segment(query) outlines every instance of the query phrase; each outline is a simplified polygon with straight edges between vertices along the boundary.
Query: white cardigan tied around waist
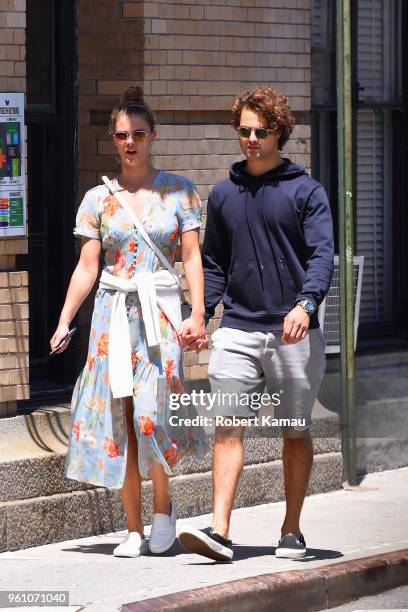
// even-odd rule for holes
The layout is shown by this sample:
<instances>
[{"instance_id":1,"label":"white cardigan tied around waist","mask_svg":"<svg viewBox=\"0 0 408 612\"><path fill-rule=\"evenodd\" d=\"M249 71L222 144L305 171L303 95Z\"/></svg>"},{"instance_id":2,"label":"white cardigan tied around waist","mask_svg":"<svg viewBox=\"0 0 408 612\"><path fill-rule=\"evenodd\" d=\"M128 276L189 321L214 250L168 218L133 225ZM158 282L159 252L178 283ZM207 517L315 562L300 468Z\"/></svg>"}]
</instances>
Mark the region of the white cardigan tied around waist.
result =
<instances>
[{"instance_id":1,"label":"white cardigan tied around waist","mask_svg":"<svg viewBox=\"0 0 408 612\"><path fill-rule=\"evenodd\" d=\"M149 347L159 345L161 341L159 307L163 312L178 332L182 319L179 286L174 276L168 270L161 270L155 273L147 272L139 272L129 279L119 278L104 270L101 275L99 289L116 290L112 303L108 349L110 387L114 398L133 396L133 374L129 325L126 308L126 297L129 292L138 292L146 334L147 343Z\"/></svg>"}]
</instances>

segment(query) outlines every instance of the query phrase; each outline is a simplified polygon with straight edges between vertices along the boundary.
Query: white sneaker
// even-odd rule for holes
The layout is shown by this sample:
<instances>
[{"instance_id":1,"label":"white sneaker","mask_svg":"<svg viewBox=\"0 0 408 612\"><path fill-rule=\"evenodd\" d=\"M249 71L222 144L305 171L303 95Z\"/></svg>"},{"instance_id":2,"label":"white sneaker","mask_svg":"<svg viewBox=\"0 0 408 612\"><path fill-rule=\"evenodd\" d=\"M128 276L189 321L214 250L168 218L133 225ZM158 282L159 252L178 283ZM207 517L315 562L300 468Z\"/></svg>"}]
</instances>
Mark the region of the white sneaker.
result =
<instances>
[{"instance_id":1,"label":"white sneaker","mask_svg":"<svg viewBox=\"0 0 408 612\"><path fill-rule=\"evenodd\" d=\"M116 547L113 551L113 555L117 557L138 557L147 553L148 549L147 541L144 537L143 539L138 532L130 532L123 542Z\"/></svg>"},{"instance_id":2,"label":"white sneaker","mask_svg":"<svg viewBox=\"0 0 408 612\"><path fill-rule=\"evenodd\" d=\"M170 515L162 513L154 513L153 518L151 532L148 545L151 552L155 554L159 554L165 552L174 544L176 537L176 507L173 501L171 501L171 513Z\"/></svg>"}]
</instances>

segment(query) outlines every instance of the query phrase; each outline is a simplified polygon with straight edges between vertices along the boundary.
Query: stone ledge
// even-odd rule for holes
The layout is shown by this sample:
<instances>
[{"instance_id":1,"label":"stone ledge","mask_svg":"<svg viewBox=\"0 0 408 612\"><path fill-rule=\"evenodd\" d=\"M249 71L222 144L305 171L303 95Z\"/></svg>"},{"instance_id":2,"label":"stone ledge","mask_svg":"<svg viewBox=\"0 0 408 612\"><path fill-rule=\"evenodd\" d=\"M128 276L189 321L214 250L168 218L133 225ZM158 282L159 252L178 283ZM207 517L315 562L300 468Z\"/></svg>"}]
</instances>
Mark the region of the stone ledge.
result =
<instances>
[{"instance_id":1,"label":"stone ledge","mask_svg":"<svg viewBox=\"0 0 408 612\"><path fill-rule=\"evenodd\" d=\"M65 477L64 469L70 424L70 409L66 405L61 407L41 409L28 416L19 416L12 419L0 419L0 438L5 441L0 452L0 502L45 496L95 488L87 483L81 483ZM256 435L250 429L244 437L245 453L245 465L262 464L279 460L282 452L282 441L280 437L269 437L266 427ZM341 451L341 444L339 436L335 434L337 427L337 416L330 415L317 418L313 427L314 454L319 455ZM187 455L173 470L174 475L200 474L211 470L212 452L214 441L214 435L209 433L209 452L201 459Z\"/></svg>"},{"instance_id":2,"label":"stone ledge","mask_svg":"<svg viewBox=\"0 0 408 612\"><path fill-rule=\"evenodd\" d=\"M99 487L91 489L62 493L23 500L0 502L0 552L15 550L125 529L126 524L120 499L119 491ZM244 467L236 495L234 507L245 507L268 502L282 500L284 495L282 461L276 461L255 465L249 465ZM203 514L212 511L212 472L203 473L176 476L170 480L170 490L180 518ZM342 488L342 458L340 452L316 456L307 494L322 493ZM145 524L150 524L152 509L152 488L150 480L142 483L142 516Z\"/></svg>"}]
</instances>

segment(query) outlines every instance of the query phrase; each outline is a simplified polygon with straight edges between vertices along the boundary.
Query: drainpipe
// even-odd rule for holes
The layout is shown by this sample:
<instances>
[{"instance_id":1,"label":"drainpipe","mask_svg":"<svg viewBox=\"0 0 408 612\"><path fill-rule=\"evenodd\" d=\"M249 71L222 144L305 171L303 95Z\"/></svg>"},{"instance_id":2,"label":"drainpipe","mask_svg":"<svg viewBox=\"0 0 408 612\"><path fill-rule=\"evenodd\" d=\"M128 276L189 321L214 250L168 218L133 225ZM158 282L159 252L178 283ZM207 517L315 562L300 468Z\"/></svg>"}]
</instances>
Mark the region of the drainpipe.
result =
<instances>
[{"instance_id":1,"label":"drainpipe","mask_svg":"<svg viewBox=\"0 0 408 612\"><path fill-rule=\"evenodd\" d=\"M344 479L351 485L357 485L355 405L354 322L353 239L353 204L352 181L352 123L351 74L351 43L350 0L336 0L336 45L337 101L338 176L339 238L340 313L341 336L340 341L342 408L342 447L344 467Z\"/></svg>"}]
</instances>

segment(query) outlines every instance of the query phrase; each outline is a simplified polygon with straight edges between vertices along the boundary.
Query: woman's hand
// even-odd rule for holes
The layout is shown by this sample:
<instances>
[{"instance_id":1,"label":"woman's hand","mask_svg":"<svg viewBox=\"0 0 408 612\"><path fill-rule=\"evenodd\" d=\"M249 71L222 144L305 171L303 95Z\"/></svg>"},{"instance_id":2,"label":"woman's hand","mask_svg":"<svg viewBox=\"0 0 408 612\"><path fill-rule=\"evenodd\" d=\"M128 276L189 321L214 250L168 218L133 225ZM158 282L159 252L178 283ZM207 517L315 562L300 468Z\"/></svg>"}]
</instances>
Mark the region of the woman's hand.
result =
<instances>
[{"instance_id":1,"label":"woman's hand","mask_svg":"<svg viewBox=\"0 0 408 612\"><path fill-rule=\"evenodd\" d=\"M69 331L69 326L66 324L62 324L60 323L57 328L53 336L50 341L51 350L54 350L68 333ZM68 346L70 342L70 338L66 343L64 343L60 349L56 352L59 353L65 351Z\"/></svg>"},{"instance_id":2,"label":"woman's hand","mask_svg":"<svg viewBox=\"0 0 408 612\"><path fill-rule=\"evenodd\" d=\"M82 242L80 259L72 275L65 301L60 317L58 326L50 342L51 349L53 350L69 332L69 324L74 318L79 308L92 289L98 274L99 266L99 260L101 252L101 244L100 240L82 237ZM56 353L60 353L64 351L70 343L69 339Z\"/></svg>"},{"instance_id":3,"label":"woman's hand","mask_svg":"<svg viewBox=\"0 0 408 612\"><path fill-rule=\"evenodd\" d=\"M205 312L204 301L204 280L199 243L199 228L194 229L183 232L181 237L182 253L182 260L185 274L189 290L192 307L192 314L190 318L182 322L179 330L181 347L189 351L198 351L208 347L209 341L205 329L205 323L204 316Z\"/></svg>"},{"instance_id":4,"label":"woman's hand","mask_svg":"<svg viewBox=\"0 0 408 612\"><path fill-rule=\"evenodd\" d=\"M192 351L194 350L198 351L208 347L208 339L205 328L205 321L203 316L199 316L191 315L190 317L182 322L178 332L180 340L180 346L188 351Z\"/></svg>"}]
</instances>

